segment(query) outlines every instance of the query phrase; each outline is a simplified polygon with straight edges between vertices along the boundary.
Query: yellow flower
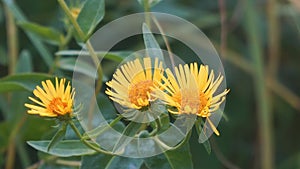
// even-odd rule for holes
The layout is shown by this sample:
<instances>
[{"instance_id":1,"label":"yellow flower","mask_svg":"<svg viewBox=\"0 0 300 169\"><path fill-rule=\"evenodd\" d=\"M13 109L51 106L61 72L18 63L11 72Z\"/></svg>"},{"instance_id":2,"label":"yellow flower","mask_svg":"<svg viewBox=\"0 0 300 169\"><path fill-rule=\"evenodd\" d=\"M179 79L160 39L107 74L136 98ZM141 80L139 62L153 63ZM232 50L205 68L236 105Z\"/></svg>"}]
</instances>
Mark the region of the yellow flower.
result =
<instances>
[{"instance_id":1,"label":"yellow flower","mask_svg":"<svg viewBox=\"0 0 300 169\"><path fill-rule=\"evenodd\" d=\"M105 84L112 89L106 89L105 93L110 96L109 98L121 105L128 108L139 109L149 106L151 100L155 99L151 97L152 90L157 84L161 79L163 73L162 62L158 62L157 57L154 62L154 68L151 64L151 58L147 57L142 59L142 62L140 59L136 59L125 64L120 67L116 71L113 75L113 79Z\"/></svg>"},{"instance_id":2,"label":"yellow flower","mask_svg":"<svg viewBox=\"0 0 300 169\"><path fill-rule=\"evenodd\" d=\"M31 110L27 110L28 114L37 114L41 116L54 117L67 115L67 114L71 116L73 111L72 106L73 108L73 103L74 99L75 91L74 89L71 89L70 83L69 81L65 88L65 85L66 79L64 78L59 81L57 77L55 80L55 88L52 82L50 80L42 81L42 85L43 89L39 86L37 86L35 90L34 88L33 94L40 100L34 99L36 98L29 97L30 100L37 104L38 105L28 104L26 102L25 106Z\"/></svg>"},{"instance_id":3,"label":"yellow flower","mask_svg":"<svg viewBox=\"0 0 300 169\"><path fill-rule=\"evenodd\" d=\"M210 120L209 117L212 113L218 109L221 104L225 99L226 95L230 90L226 89L222 92L216 95L215 93L218 88L223 80L223 76L220 75L215 79L213 70L212 69L209 75L209 70L208 66L201 65L198 71L198 63L191 63L189 68L188 63L183 66L175 67L175 77L169 68L165 71L168 77L162 77L162 83L159 84L160 88L163 88L164 90L159 89L154 92L153 96L159 98L163 102L168 105L173 107L176 109L168 109L169 112L175 114L194 114L198 116L207 118L208 121L215 134L220 135L216 128Z\"/></svg>"}]
</instances>

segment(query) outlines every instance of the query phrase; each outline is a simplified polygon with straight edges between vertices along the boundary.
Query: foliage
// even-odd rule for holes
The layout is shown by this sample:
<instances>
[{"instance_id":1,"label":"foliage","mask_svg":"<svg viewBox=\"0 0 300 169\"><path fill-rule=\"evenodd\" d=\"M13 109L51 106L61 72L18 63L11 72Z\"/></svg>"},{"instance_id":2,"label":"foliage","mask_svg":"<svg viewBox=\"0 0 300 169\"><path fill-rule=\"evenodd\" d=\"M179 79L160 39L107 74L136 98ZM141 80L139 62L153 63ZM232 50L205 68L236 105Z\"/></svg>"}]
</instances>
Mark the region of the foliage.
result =
<instances>
[{"instance_id":1,"label":"foliage","mask_svg":"<svg viewBox=\"0 0 300 169\"><path fill-rule=\"evenodd\" d=\"M296 129L300 127L298 122L300 109L300 84L297 78L300 72L299 65L300 61L298 44L300 35L299 4L293 1L286 3L274 0L262 1L250 1L221 0L218 2L189 0L185 1L149 0L125 1L83 0L71 1L58 0L57 3L51 2L2 0L0 6L0 93L0 168L86 168L103 168L107 169L126 168L146 169L233 168L299 168L299 136L291 133L297 133ZM203 30L220 54L225 68L228 85L231 91L227 98L226 112L219 128L221 137L214 136L200 145L198 139L204 126L203 121L199 120L181 143L170 150L152 157L136 158L117 156L94 142L92 137L103 135L107 141L115 140L117 145L112 145L112 152L119 153L132 141L131 137L142 138L161 133L173 125L170 121L175 119L165 111L157 121L150 123L146 127L142 124L121 119L113 105L104 94L105 84L114 72L117 65L123 63L133 50L145 48L149 56L165 60L162 49L169 50L169 45L174 53L187 62L195 61L194 53L182 43L169 37L167 44L164 37L151 33L151 23L145 17L145 22L140 28L142 35L130 37L115 45L111 51L93 51L89 45L89 39L98 28L115 19L130 14L145 11L166 12L187 19ZM75 117L70 121L62 121L28 115L24 106L35 87L45 80L57 77L65 77L71 81L75 64L81 66L77 70L84 78L97 76L99 80L96 84L96 100L110 127L122 133L123 137L115 137L107 127L99 126L85 133L87 126L81 126ZM100 70L94 70L90 64L76 59L78 55L91 56L92 60L101 60ZM141 149L128 146L126 151L153 151L151 146L146 145ZM76 8L81 9L76 17L71 13ZM76 112L85 107L77 103ZM95 118L90 125L102 123ZM179 130L174 135L181 134ZM81 51L85 47L89 50ZM188 31L182 28L182 32Z\"/></svg>"}]
</instances>

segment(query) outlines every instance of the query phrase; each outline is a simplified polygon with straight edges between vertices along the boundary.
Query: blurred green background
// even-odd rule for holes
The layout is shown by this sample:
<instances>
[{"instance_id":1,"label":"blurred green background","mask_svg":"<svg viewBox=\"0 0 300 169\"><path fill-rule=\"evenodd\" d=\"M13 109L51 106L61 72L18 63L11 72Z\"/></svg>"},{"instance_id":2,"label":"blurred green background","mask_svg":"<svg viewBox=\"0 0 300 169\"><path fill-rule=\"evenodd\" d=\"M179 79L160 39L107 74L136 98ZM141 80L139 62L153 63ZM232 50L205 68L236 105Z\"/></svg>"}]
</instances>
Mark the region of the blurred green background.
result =
<instances>
[{"instance_id":1,"label":"blurred green background","mask_svg":"<svg viewBox=\"0 0 300 169\"><path fill-rule=\"evenodd\" d=\"M190 144L195 169L248 168L258 168L295 169L300 168L300 137L298 133L300 116L300 26L300 0L221 0L216 1L206 0L163 0L150 10L152 11L163 12L176 15L190 21L201 29L213 43L220 55L225 68L227 85L231 90L227 97L225 111L226 117L222 119L218 127L221 133L219 137L215 136L211 137L212 153L208 154L203 146L197 142L197 135L193 133ZM31 92L5 92L0 90L0 168L9 168L8 163L13 163L14 168L36 167L43 162L43 155L26 144L26 140L36 140L47 137L54 133L48 129L55 123L32 116L28 116L23 106ZM41 54L23 30L18 25L18 21L11 17L10 9L5 6L13 1L4 0L0 2L0 77L2 78L17 72L38 72L49 73L47 65L41 58ZM50 26L59 30L64 31L64 14L56 1L19 0L14 1L29 21L45 26ZM126 15L144 11L136 0L105 0L105 16L99 27L113 20ZM45 47L54 59L59 47L45 43ZM176 48L176 53L183 55L189 55L177 42L171 42L171 47ZM68 49L80 50L80 46L72 39ZM128 44L123 46L134 48L142 45L142 42ZM59 74L71 77L72 73L61 70L56 70ZM15 54L18 58L16 63L12 63L10 57ZM10 70L12 64L17 65L17 70Z\"/></svg>"}]
</instances>

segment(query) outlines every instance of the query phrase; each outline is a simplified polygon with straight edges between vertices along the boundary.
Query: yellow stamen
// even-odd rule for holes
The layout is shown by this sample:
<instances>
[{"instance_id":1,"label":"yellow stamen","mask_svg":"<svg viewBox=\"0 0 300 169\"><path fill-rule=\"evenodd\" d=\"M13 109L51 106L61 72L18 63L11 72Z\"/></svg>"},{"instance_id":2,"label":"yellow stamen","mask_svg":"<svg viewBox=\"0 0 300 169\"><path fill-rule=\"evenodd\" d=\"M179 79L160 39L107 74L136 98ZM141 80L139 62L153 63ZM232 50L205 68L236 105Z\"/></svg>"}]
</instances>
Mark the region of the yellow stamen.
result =
<instances>
[{"instance_id":1,"label":"yellow stamen","mask_svg":"<svg viewBox=\"0 0 300 169\"><path fill-rule=\"evenodd\" d=\"M151 93L151 87L153 86L153 82L150 80L144 80L146 81L142 81L129 87L129 91L128 94L130 102L140 107L147 106L149 103L149 93Z\"/></svg>"}]
</instances>

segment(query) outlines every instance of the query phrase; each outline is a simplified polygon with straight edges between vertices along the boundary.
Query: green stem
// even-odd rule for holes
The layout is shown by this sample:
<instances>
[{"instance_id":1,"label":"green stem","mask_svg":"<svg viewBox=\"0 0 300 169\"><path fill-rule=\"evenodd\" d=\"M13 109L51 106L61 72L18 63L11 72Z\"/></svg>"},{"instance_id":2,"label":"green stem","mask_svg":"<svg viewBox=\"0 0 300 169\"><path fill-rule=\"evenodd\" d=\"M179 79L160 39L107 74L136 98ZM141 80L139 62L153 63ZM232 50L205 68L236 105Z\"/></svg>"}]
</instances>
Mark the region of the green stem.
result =
<instances>
[{"instance_id":1,"label":"green stem","mask_svg":"<svg viewBox=\"0 0 300 169\"><path fill-rule=\"evenodd\" d=\"M158 133L156 132L159 132L161 128L161 124L160 117L159 117L155 119L156 127L157 128L153 129L153 131L148 135L153 136L156 134Z\"/></svg>"},{"instance_id":2,"label":"green stem","mask_svg":"<svg viewBox=\"0 0 300 169\"><path fill-rule=\"evenodd\" d=\"M145 17L145 21L147 25L149 28L150 30L151 28L151 17L149 11L150 13L150 9L149 0L145 0L144 3L144 7Z\"/></svg>"},{"instance_id":3,"label":"green stem","mask_svg":"<svg viewBox=\"0 0 300 169\"><path fill-rule=\"evenodd\" d=\"M13 74L15 72L16 62L17 64L18 50L18 43L17 34L17 30L13 14L11 12L7 6L5 4L4 9L6 17L6 21L7 39L8 52L9 68L9 74Z\"/></svg>"},{"instance_id":4,"label":"green stem","mask_svg":"<svg viewBox=\"0 0 300 169\"><path fill-rule=\"evenodd\" d=\"M157 130L158 131L160 131L161 127L161 124L160 117L159 117L155 119Z\"/></svg>"},{"instance_id":5,"label":"green stem","mask_svg":"<svg viewBox=\"0 0 300 169\"><path fill-rule=\"evenodd\" d=\"M81 29L77 21L75 20L77 19L73 17L72 14L64 0L58 0L58 2L69 19L73 25L79 36L81 40L84 40L85 39L85 35L84 33Z\"/></svg>"},{"instance_id":6,"label":"green stem","mask_svg":"<svg viewBox=\"0 0 300 169\"><path fill-rule=\"evenodd\" d=\"M274 169L273 144L272 139L273 135L272 124L272 116L269 104L268 92L265 81L265 77L263 60L261 44L261 40L259 39L260 33L257 26L258 24L256 9L252 0L247 0L246 7L246 24L247 32L251 54L253 62L254 70L254 83L255 87L256 97L258 108L257 116L258 116L260 146L261 166L260 168L267 169Z\"/></svg>"},{"instance_id":7,"label":"green stem","mask_svg":"<svg viewBox=\"0 0 300 169\"><path fill-rule=\"evenodd\" d=\"M71 12L68 7L64 0L58 0L58 1L60 5L71 22L74 27L74 28L78 34L81 40L84 41L85 39L85 35L83 31L81 29L78 23L74 17L72 16ZM93 48L89 40L86 41L86 46L92 58L95 65L95 66L99 66L98 71L99 78L102 82L102 75L103 77L102 70L102 69L96 53ZM101 86L101 83L100 84Z\"/></svg>"},{"instance_id":8,"label":"green stem","mask_svg":"<svg viewBox=\"0 0 300 169\"><path fill-rule=\"evenodd\" d=\"M108 155L116 155L114 154L111 152L110 152L103 150L94 144L93 144L88 141L84 139L83 139L82 135L72 120L68 121L68 123L71 127L75 133L81 140L86 146L96 151L97 152L102 153Z\"/></svg>"},{"instance_id":9,"label":"green stem","mask_svg":"<svg viewBox=\"0 0 300 169\"><path fill-rule=\"evenodd\" d=\"M93 129L93 130L88 132L85 134L84 134L82 138L84 139L93 138L100 135L101 134L106 131L111 127L112 127L116 124L124 117L121 116L119 116L113 120L110 124L106 126L102 129L99 131L98 131L99 129L97 128ZM98 132L93 132L96 130Z\"/></svg>"},{"instance_id":10,"label":"green stem","mask_svg":"<svg viewBox=\"0 0 300 169\"><path fill-rule=\"evenodd\" d=\"M9 144L7 150L7 155L5 169L12 169L14 168L15 160L16 142L16 138L18 135L23 125L26 120L26 116L24 115L15 125L9 137Z\"/></svg>"},{"instance_id":11,"label":"green stem","mask_svg":"<svg viewBox=\"0 0 300 169\"><path fill-rule=\"evenodd\" d=\"M66 166L75 167L80 167L81 166L81 162L79 161L74 161L59 159L58 159L54 162L57 164Z\"/></svg>"},{"instance_id":12,"label":"green stem","mask_svg":"<svg viewBox=\"0 0 300 169\"><path fill-rule=\"evenodd\" d=\"M267 7L268 27L268 38L269 44L268 48L269 54L268 74L269 76L276 77L278 67L279 63L280 47L280 40L279 21L277 15L278 10L276 4L277 6L276 0L268 0Z\"/></svg>"},{"instance_id":13,"label":"green stem","mask_svg":"<svg viewBox=\"0 0 300 169\"><path fill-rule=\"evenodd\" d=\"M102 86L103 74L102 68L100 64L99 60L96 53L89 40L87 40L85 45L96 67L98 67L97 70L98 78L95 90L95 94L98 94L100 91ZM75 31L77 32L79 36L82 41L85 41L85 35L83 31L81 29L76 19L72 16L71 12L68 7L64 0L58 0L58 1L60 5L71 22L74 27ZM93 116L94 108L96 103L94 99L92 99L92 101L90 104L90 109L88 113L88 117L89 123L87 124L91 125L93 123L91 123ZM91 128L91 126L88 126L88 128Z\"/></svg>"},{"instance_id":14,"label":"green stem","mask_svg":"<svg viewBox=\"0 0 300 169\"><path fill-rule=\"evenodd\" d=\"M275 77L269 77L267 80L267 85L270 90L272 90L272 92L285 100L291 106L297 110L300 111L300 97L295 94L295 93L275 79ZM231 50L227 50L227 56L223 58L225 59L232 64L246 73L253 75L255 74L253 66L239 54ZM216 42L212 43L218 48L220 48L220 44L219 46Z\"/></svg>"},{"instance_id":15,"label":"green stem","mask_svg":"<svg viewBox=\"0 0 300 169\"><path fill-rule=\"evenodd\" d=\"M24 143L22 142L18 139L16 141L17 150L19 158L20 156L21 163L23 168L25 168L30 165L30 160L28 152L26 151Z\"/></svg>"},{"instance_id":16,"label":"green stem","mask_svg":"<svg viewBox=\"0 0 300 169\"><path fill-rule=\"evenodd\" d=\"M226 8L226 4L225 0L219 0L219 4L221 20L221 41L220 45L221 43L220 53L221 57L222 57L226 56L227 42L227 30L226 19L227 15Z\"/></svg>"},{"instance_id":17,"label":"green stem","mask_svg":"<svg viewBox=\"0 0 300 169\"><path fill-rule=\"evenodd\" d=\"M159 22L158 21L154 15L152 18L159 31L160 32L166 46L170 59L172 65L172 69L174 69L175 65L174 56L173 56L171 48L167 38L165 35L164 31L161 26Z\"/></svg>"}]
</instances>

